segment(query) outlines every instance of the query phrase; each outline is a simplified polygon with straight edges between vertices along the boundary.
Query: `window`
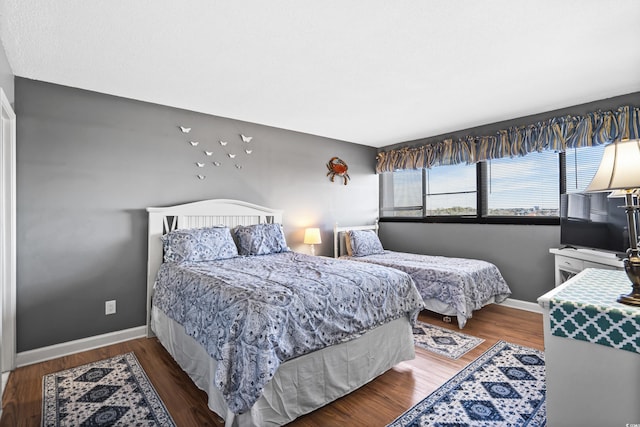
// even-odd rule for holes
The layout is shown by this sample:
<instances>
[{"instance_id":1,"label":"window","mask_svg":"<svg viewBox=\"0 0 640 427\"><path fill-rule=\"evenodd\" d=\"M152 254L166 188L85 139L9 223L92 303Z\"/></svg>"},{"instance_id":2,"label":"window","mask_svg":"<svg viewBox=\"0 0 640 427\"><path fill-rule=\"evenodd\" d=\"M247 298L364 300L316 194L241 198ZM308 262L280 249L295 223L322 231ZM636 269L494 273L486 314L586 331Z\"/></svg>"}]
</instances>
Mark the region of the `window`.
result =
<instances>
[{"instance_id":1,"label":"window","mask_svg":"<svg viewBox=\"0 0 640 427\"><path fill-rule=\"evenodd\" d=\"M551 151L544 152L532 153L524 157L495 159L487 162L487 216L559 216L559 172L558 154Z\"/></svg>"},{"instance_id":2,"label":"window","mask_svg":"<svg viewBox=\"0 0 640 427\"><path fill-rule=\"evenodd\" d=\"M423 217L423 170L402 170L391 173L380 174L381 190L381 216L392 217L390 216L409 217Z\"/></svg>"},{"instance_id":3,"label":"window","mask_svg":"<svg viewBox=\"0 0 640 427\"><path fill-rule=\"evenodd\" d=\"M561 154L550 151L529 154L522 157L496 159L472 165L461 164L448 166L439 166L424 170L411 170L380 174L380 217L398 220L440 222L476 222L552 224L559 223L560 193L583 192L590 182L600 163L604 146L573 149Z\"/></svg>"},{"instance_id":4,"label":"window","mask_svg":"<svg viewBox=\"0 0 640 427\"><path fill-rule=\"evenodd\" d=\"M576 193L583 192L592 180L599 166L604 150L604 145L592 147L583 147L566 151L566 193Z\"/></svg>"},{"instance_id":5,"label":"window","mask_svg":"<svg viewBox=\"0 0 640 427\"><path fill-rule=\"evenodd\" d=\"M405 170L381 174L381 216L390 217L456 216L467 215L476 215L477 211L476 169L475 165L450 165L424 170Z\"/></svg>"},{"instance_id":6,"label":"window","mask_svg":"<svg viewBox=\"0 0 640 427\"><path fill-rule=\"evenodd\" d=\"M426 170L425 212L427 216L447 216L476 215L477 209L476 169L475 165L458 164L432 168Z\"/></svg>"}]
</instances>

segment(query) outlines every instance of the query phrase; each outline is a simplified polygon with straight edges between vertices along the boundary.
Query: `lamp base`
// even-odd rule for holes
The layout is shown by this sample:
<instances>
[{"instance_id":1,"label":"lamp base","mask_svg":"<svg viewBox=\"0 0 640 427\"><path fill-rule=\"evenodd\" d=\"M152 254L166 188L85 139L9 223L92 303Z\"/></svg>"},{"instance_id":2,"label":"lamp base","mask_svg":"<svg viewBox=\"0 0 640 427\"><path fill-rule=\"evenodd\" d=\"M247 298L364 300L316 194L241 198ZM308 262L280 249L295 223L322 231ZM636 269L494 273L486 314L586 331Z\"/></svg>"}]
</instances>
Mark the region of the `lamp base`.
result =
<instances>
[{"instance_id":1,"label":"lamp base","mask_svg":"<svg viewBox=\"0 0 640 427\"><path fill-rule=\"evenodd\" d=\"M632 294L624 295L620 295L617 300L617 302L627 305L635 306L640 307L640 293L638 294L630 293Z\"/></svg>"},{"instance_id":2,"label":"lamp base","mask_svg":"<svg viewBox=\"0 0 640 427\"><path fill-rule=\"evenodd\" d=\"M632 290L630 294L620 296L616 301L620 303L633 306L640 306L640 257L637 256L637 250L636 250L630 254L628 258L624 260L625 271L632 284Z\"/></svg>"}]
</instances>

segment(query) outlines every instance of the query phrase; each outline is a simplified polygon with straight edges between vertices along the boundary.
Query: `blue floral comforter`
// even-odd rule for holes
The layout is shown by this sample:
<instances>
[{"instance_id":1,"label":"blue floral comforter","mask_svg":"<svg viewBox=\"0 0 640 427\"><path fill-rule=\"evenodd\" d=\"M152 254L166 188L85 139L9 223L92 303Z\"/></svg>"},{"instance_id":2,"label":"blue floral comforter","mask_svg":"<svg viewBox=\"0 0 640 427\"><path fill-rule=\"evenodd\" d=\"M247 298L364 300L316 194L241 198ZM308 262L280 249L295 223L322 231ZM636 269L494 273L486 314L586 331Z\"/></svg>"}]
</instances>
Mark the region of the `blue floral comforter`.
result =
<instances>
[{"instance_id":1,"label":"blue floral comforter","mask_svg":"<svg viewBox=\"0 0 640 427\"><path fill-rule=\"evenodd\" d=\"M160 268L155 285L153 304L178 323L218 361L214 379L233 412L238 414L247 411L260 396L265 385L273 376L280 363L303 354L357 337L369 330L394 319L405 316L414 322L424 303L410 276L400 271L377 265L287 252L260 256L240 257L223 260L202 262L164 263Z\"/></svg>"},{"instance_id":2,"label":"blue floral comforter","mask_svg":"<svg viewBox=\"0 0 640 427\"><path fill-rule=\"evenodd\" d=\"M482 260L436 256L390 251L386 250L381 254L376 254L358 257L343 257L348 259L378 264L398 269L410 274L424 300L436 299L447 304L456 311L459 327L463 329L468 318L472 318L472 311L482 308L493 296L498 303L503 301L511 295L511 291L499 270L494 264Z\"/></svg>"}]
</instances>

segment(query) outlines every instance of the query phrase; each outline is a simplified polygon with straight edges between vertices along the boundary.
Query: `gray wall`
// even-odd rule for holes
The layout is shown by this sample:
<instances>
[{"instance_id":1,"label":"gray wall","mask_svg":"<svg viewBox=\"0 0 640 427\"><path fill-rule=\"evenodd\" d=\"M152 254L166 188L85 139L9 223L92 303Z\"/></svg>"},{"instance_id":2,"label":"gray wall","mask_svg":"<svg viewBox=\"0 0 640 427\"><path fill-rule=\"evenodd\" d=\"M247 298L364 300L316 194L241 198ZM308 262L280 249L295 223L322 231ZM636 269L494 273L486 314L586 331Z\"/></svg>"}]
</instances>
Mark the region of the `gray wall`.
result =
<instances>
[{"instance_id":1,"label":"gray wall","mask_svg":"<svg viewBox=\"0 0 640 427\"><path fill-rule=\"evenodd\" d=\"M450 224L384 222L380 226L380 236L383 243L388 249L430 254L485 259L497 265L513 291L512 298L535 303L537 298L554 287L554 260L548 249L560 247L560 226L524 225ZM455 139L470 135L474 136L493 135L499 130L511 127L530 124L553 117L565 115L580 115L599 110L611 110L624 105L640 106L640 92L630 94L516 119L458 131L448 134L384 147L381 151L401 146L413 146L426 143L437 142L449 137Z\"/></svg>"},{"instance_id":2,"label":"gray wall","mask_svg":"<svg viewBox=\"0 0 640 427\"><path fill-rule=\"evenodd\" d=\"M636 92L630 94L599 100L562 109L555 110L542 113L489 124L472 128L459 130L446 134L399 143L380 148L378 151L386 151L391 149L405 146L409 147L442 141L448 138L455 140L469 136L479 136L494 135L500 130L508 129L513 126L520 126L532 124L552 118L567 115L573 116L584 115L588 113L600 110L614 110L621 106L630 105L640 108L640 92ZM482 108L482 104L478 103L478 108Z\"/></svg>"},{"instance_id":3,"label":"gray wall","mask_svg":"<svg viewBox=\"0 0 640 427\"><path fill-rule=\"evenodd\" d=\"M369 147L141 102L16 77L17 147L18 282L17 287L17 343L19 352L145 324L147 206L171 205L211 198L231 198L285 210L284 224L288 242L293 250L308 251L308 246L302 244L303 228L310 225L322 227L324 243L316 248L319 254L332 255L332 228L335 221L344 224L370 223L377 217L378 197L378 180L374 172L376 150ZM329 181L325 164L334 155L348 162L351 179L348 185ZM238 153L235 162L244 166L239 170L224 154L218 140L229 141L226 149ZM251 156L245 153L240 133L254 137ZM104 316L104 301L117 300L117 314ZM192 127L190 135L180 132L178 125ZM195 166L196 160L210 162L203 170ZM204 149L215 151L214 158L204 156ZM224 164L216 168L210 164L213 158ZM200 141L198 148L191 147L189 140ZM204 181L196 177L197 173L208 175Z\"/></svg>"},{"instance_id":4,"label":"gray wall","mask_svg":"<svg viewBox=\"0 0 640 427\"><path fill-rule=\"evenodd\" d=\"M285 226L288 242L294 250L309 251L301 242L304 226L321 226L324 242L316 249L319 254L332 255L331 229L335 221L343 225L370 223L377 217L378 178L374 173L376 149L274 128L24 79L15 78L15 108L18 116L17 143L18 261L17 330L18 352L138 326L145 324L145 303L147 206L163 206L211 198L233 198L285 210ZM559 246L559 227L543 226L381 223L381 240L390 249L486 259L497 264L514 291L513 298L532 302L553 286L553 259L547 249ZM347 161L352 179L347 186L327 180L325 163L335 155ZM564 110L575 114L627 104L640 105L639 93ZM546 116L540 115L463 131L456 134L485 134L512 124L526 124ZM202 153L205 149L214 151L214 158L224 163L219 167L196 168L195 161L212 161ZM226 148L237 152L238 170L224 154L218 140L230 141ZM117 315L104 316L104 300L117 299ZM246 155L239 134L254 136L252 155ZM8 64L4 65L0 54L0 80L13 81ZM179 132L178 125L193 127L189 135ZM201 141L197 148L191 147L189 140ZM208 176L204 181L195 177L198 172Z\"/></svg>"},{"instance_id":5,"label":"gray wall","mask_svg":"<svg viewBox=\"0 0 640 427\"><path fill-rule=\"evenodd\" d=\"M392 250L456 257L481 259L494 263L499 269L512 290L512 298L536 303L537 298L554 287L554 260L548 249L560 246L559 226L487 224L444 224L422 223L396 223L382 222L380 226L380 238L386 248Z\"/></svg>"}]
</instances>

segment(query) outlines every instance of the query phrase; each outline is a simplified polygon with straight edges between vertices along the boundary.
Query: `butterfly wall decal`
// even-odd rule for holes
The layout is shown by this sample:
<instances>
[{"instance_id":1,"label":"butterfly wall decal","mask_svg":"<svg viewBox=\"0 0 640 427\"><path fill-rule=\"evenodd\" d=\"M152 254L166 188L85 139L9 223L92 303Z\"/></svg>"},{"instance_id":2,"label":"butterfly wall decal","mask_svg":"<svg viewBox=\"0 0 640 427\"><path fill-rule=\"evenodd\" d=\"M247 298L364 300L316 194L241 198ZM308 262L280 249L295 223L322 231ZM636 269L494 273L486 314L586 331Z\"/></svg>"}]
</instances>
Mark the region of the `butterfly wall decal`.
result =
<instances>
[{"instance_id":1,"label":"butterfly wall decal","mask_svg":"<svg viewBox=\"0 0 640 427\"><path fill-rule=\"evenodd\" d=\"M196 165L201 168L202 168L206 165L205 164L200 162L196 162Z\"/></svg>"},{"instance_id":2,"label":"butterfly wall decal","mask_svg":"<svg viewBox=\"0 0 640 427\"><path fill-rule=\"evenodd\" d=\"M242 165L236 164L235 163L235 167L238 169L242 169Z\"/></svg>"},{"instance_id":3,"label":"butterfly wall decal","mask_svg":"<svg viewBox=\"0 0 640 427\"><path fill-rule=\"evenodd\" d=\"M228 156L232 159L236 157L236 154L233 154L229 153Z\"/></svg>"},{"instance_id":4,"label":"butterfly wall decal","mask_svg":"<svg viewBox=\"0 0 640 427\"><path fill-rule=\"evenodd\" d=\"M207 155L205 156L211 156L213 155L213 151L205 151L203 152Z\"/></svg>"},{"instance_id":5,"label":"butterfly wall decal","mask_svg":"<svg viewBox=\"0 0 640 427\"><path fill-rule=\"evenodd\" d=\"M229 143L226 141L219 141L219 142L221 146L225 146Z\"/></svg>"},{"instance_id":6,"label":"butterfly wall decal","mask_svg":"<svg viewBox=\"0 0 640 427\"><path fill-rule=\"evenodd\" d=\"M246 154L251 154L253 150L245 149Z\"/></svg>"},{"instance_id":7,"label":"butterfly wall decal","mask_svg":"<svg viewBox=\"0 0 640 427\"><path fill-rule=\"evenodd\" d=\"M215 165L213 166L220 166L221 164L220 162L216 161L212 163Z\"/></svg>"},{"instance_id":8,"label":"butterfly wall decal","mask_svg":"<svg viewBox=\"0 0 640 427\"><path fill-rule=\"evenodd\" d=\"M199 142L197 141L189 141L191 145L195 147L198 146Z\"/></svg>"},{"instance_id":9,"label":"butterfly wall decal","mask_svg":"<svg viewBox=\"0 0 640 427\"><path fill-rule=\"evenodd\" d=\"M243 141L243 142L247 143L252 142L250 141L254 138L250 136L246 136L242 134L241 133L241 137Z\"/></svg>"},{"instance_id":10,"label":"butterfly wall decal","mask_svg":"<svg viewBox=\"0 0 640 427\"><path fill-rule=\"evenodd\" d=\"M197 175L198 179L203 180L207 177L205 175L201 175L199 174Z\"/></svg>"},{"instance_id":11,"label":"butterfly wall decal","mask_svg":"<svg viewBox=\"0 0 640 427\"><path fill-rule=\"evenodd\" d=\"M192 130L190 129L192 128L188 127L179 126L182 132L184 133L188 133Z\"/></svg>"}]
</instances>

